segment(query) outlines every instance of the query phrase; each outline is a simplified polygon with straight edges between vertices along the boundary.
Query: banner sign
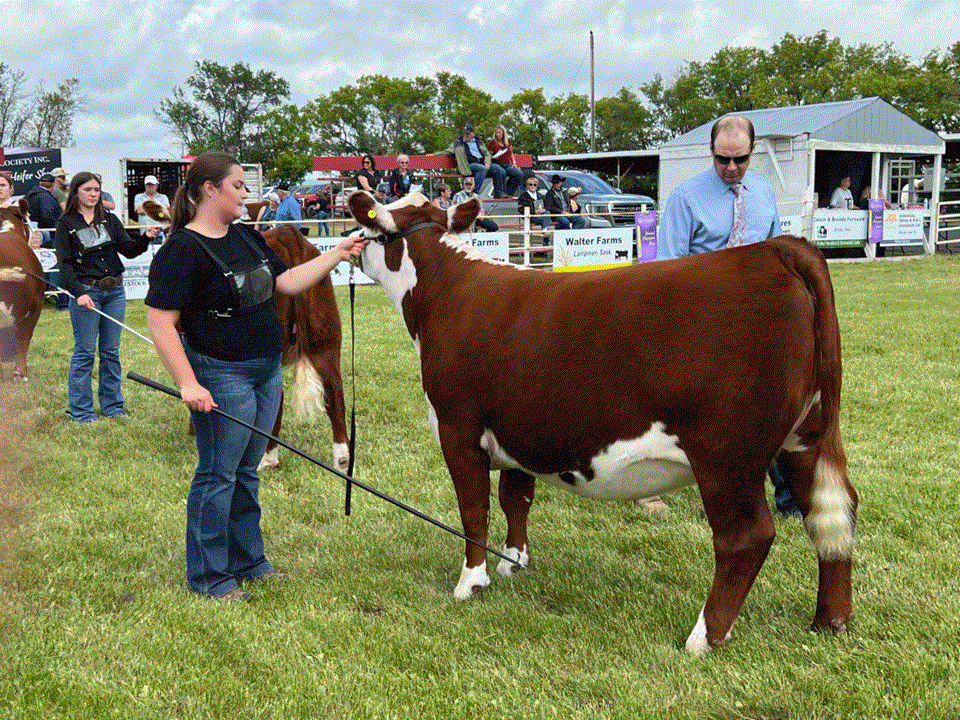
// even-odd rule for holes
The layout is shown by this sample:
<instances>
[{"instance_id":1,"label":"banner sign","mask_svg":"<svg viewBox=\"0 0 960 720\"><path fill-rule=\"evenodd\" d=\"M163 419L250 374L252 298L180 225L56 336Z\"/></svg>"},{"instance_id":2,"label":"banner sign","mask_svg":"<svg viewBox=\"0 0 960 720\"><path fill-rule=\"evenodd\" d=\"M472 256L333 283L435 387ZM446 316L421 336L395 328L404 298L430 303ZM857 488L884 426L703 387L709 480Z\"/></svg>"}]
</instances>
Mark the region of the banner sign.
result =
<instances>
[{"instance_id":1,"label":"banner sign","mask_svg":"<svg viewBox=\"0 0 960 720\"><path fill-rule=\"evenodd\" d=\"M828 248L861 246L868 240L887 246L902 244L918 244L924 242L924 228L925 218L923 210L883 210L882 215L882 228L878 233L873 227L871 211L858 210L824 210L816 210L814 217L814 243L820 247ZM801 215L781 217L781 225L783 233L797 235L801 234ZM874 239L876 233L879 239Z\"/></svg>"},{"instance_id":2,"label":"banner sign","mask_svg":"<svg viewBox=\"0 0 960 720\"><path fill-rule=\"evenodd\" d=\"M637 228L638 256L640 262L647 262L656 260L657 254L657 211L635 212L635 223Z\"/></svg>"},{"instance_id":3,"label":"banner sign","mask_svg":"<svg viewBox=\"0 0 960 720\"><path fill-rule=\"evenodd\" d=\"M923 243L925 238L924 225L925 219L924 210L900 210L896 211L886 211L883 216L883 232L881 244L886 247L900 244L914 244Z\"/></svg>"},{"instance_id":4,"label":"banner sign","mask_svg":"<svg viewBox=\"0 0 960 720\"><path fill-rule=\"evenodd\" d=\"M29 190L37 185L41 176L46 173L51 173L54 168L61 167L61 149L13 148L7 148L0 169L9 172L13 178L13 197L24 195Z\"/></svg>"},{"instance_id":5,"label":"banner sign","mask_svg":"<svg viewBox=\"0 0 960 720\"><path fill-rule=\"evenodd\" d=\"M608 268L631 264L632 256L634 227L629 227L609 228L588 228L577 230L558 230L553 233L554 252L553 257L555 271L582 271Z\"/></svg>"},{"instance_id":6,"label":"banner sign","mask_svg":"<svg viewBox=\"0 0 960 720\"><path fill-rule=\"evenodd\" d=\"M490 259L505 262L509 262L509 232L486 232L482 233L474 232L474 233L461 235L460 238L481 252Z\"/></svg>"}]
</instances>

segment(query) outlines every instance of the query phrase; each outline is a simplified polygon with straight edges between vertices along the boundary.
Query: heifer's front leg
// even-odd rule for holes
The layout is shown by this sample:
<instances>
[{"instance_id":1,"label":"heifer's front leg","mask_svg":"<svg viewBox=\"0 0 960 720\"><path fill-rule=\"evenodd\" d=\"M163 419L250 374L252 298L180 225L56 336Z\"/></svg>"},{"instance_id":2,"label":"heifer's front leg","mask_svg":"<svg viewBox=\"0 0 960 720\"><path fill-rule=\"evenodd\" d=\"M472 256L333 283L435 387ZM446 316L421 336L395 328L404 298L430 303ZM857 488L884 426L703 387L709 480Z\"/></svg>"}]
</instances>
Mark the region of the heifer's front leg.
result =
<instances>
[{"instance_id":1,"label":"heifer's front leg","mask_svg":"<svg viewBox=\"0 0 960 720\"><path fill-rule=\"evenodd\" d=\"M734 482L732 472L719 481L698 479L707 517L712 529L715 558L715 574L712 588L695 627L686 641L686 650L701 656L728 640L736 618L775 537L775 530L763 491L764 470L751 472L749 481L744 482L742 471Z\"/></svg>"},{"instance_id":2,"label":"heifer's front leg","mask_svg":"<svg viewBox=\"0 0 960 720\"><path fill-rule=\"evenodd\" d=\"M455 487L464 534L472 541L465 544L465 557L459 580L453 594L457 600L464 600L479 592L491 583L486 567L487 551L475 543L486 545L488 536L490 493L489 460L487 455L480 450L476 439L463 431L442 427L437 430L446 463Z\"/></svg>"},{"instance_id":3,"label":"heifer's front leg","mask_svg":"<svg viewBox=\"0 0 960 720\"><path fill-rule=\"evenodd\" d=\"M504 554L516 560L513 564L501 559L497 567L498 574L509 577L525 569L530 563L529 547L527 533L527 518L534 499L535 478L519 469L508 469L500 472L499 495L500 504L507 520L507 535L504 547Z\"/></svg>"}]
</instances>

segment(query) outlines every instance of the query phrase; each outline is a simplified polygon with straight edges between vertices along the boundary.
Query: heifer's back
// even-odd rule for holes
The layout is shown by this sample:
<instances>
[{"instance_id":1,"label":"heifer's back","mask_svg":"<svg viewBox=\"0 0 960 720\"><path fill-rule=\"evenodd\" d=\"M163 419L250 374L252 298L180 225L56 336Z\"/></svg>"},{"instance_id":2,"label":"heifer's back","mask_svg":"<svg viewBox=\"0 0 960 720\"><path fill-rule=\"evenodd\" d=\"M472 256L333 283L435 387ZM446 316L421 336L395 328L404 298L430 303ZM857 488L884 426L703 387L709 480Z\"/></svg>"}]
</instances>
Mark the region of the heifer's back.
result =
<instances>
[{"instance_id":1,"label":"heifer's back","mask_svg":"<svg viewBox=\"0 0 960 720\"><path fill-rule=\"evenodd\" d=\"M26 223L27 213L27 201L21 198L19 205L0 208L0 328L15 327L16 356L13 373L14 379L26 380L28 376L26 357L35 327L41 312L45 283L41 280L43 273L39 260L28 244L30 230Z\"/></svg>"}]
</instances>

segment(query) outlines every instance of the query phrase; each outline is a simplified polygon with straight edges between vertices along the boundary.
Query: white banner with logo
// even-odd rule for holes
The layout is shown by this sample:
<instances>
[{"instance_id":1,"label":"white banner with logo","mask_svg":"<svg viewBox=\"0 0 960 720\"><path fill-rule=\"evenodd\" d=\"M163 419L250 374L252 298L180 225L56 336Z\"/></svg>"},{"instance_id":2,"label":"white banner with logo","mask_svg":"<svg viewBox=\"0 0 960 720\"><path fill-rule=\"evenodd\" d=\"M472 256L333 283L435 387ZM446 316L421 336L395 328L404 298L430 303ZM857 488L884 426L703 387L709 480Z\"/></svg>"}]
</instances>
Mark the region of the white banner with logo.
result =
<instances>
[{"instance_id":1,"label":"white banner with logo","mask_svg":"<svg viewBox=\"0 0 960 720\"><path fill-rule=\"evenodd\" d=\"M815 212L813 227L813 240L819 247L850 247L863 245L869 235L869 212L862 210L834 210L820 209ZM880 245L916 244L924 241L924 210L886 210L883 215L883 233ZM781 217L782 230L786 234L799 235L801 230L801 215Z\"/></svg>"},{"instance_id":2,"label":"white banner with logo","mask_svg":"<svg viewBox=\"0 0 960 720\"><path fill-rule=\"evenodd\" d=\"M553 233L554 257L554 271L583 271L608 268L631 264L633 251L634 227L621 227L619 228L588 228L577 230L558 230Z\"/></svg>"}]
</instances>

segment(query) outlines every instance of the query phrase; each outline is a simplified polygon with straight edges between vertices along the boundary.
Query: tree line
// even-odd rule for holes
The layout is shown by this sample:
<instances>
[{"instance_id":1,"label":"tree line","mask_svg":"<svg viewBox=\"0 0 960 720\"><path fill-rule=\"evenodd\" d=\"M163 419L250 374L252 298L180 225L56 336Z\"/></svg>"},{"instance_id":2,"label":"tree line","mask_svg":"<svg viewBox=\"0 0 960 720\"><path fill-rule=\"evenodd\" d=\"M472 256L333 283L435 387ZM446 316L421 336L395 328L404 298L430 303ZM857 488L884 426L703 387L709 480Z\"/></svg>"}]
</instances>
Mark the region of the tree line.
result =
<instances>
[{"instance_id":1,"label":"tree line","mask_svg":"<svg viewBox=\"0 0 960 720\"><path fill-rule=\"evenodd\" d=\"M42 148L71 146L73 141L72 130L74 116L83 106L84 100L80 93L79 79L73 78L65 79L53 89L47 89L42 79L31 88L25 73L0 62L0 147L37 147Z\"/></svg>"},{"instance_id":2,"label":"tree line","mask_svg":"<svg viewBox=\"0 0 960 720\"><path fill-rule=\"evenodd\" d=\"M383 75L364 76L301 105L289 103L289 84L272 71L254 71L242 62L229 67L210 61L198 61L185 87L174 88L172 97L160 101L156 115L192 154L215 148L236 154L245 161L262 163L269 179L295 181L310 169L313 155L408 154L435 153L445 148L467 121L488 137L498 122L508 127L517 151L541 155L587 151L590 145L590 112L588 96L576 93L548 96L542 88L520 90L504 101L468 84L465 77L441 70L434 77L394 78ZM938 132L960 132L960 41L915 60L897 51L892 43L846 46L823 30L811 36L786 35L770 49L724 47L705 62L689 62L669 81L658 74L635 89L623 86L615 95L595 100L595 147L598 152L650 148L726 113L879 96L923 125Z\"/></svg>"}]
</instances>

